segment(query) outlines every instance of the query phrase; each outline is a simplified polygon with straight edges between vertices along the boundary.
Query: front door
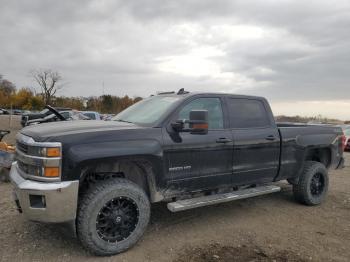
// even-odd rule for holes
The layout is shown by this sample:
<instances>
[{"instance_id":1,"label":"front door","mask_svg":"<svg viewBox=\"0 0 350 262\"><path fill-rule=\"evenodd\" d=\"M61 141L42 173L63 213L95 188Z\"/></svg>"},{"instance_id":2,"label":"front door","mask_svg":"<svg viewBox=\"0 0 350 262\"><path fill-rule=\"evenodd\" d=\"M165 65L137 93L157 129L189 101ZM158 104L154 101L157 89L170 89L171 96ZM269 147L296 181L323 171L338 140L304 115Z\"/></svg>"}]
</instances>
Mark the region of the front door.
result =
<instances>
[{"instance_id":1,"label":"front door","mask_svg":"<svg viewBox=\"0 0 350 262\"><path fill-rule=\"evenodd\" d=\"M207 134L203 135L199 134L193 134L186 132L176 132L169 130L164 132L164 145L165 171L169 180L169 186L173 189L180 189L188 191L193 191L214 188L218 187L223 184L229 184L231 180L232 169L233 144L231 131L225 128L224 115L222 108L222 101L220 97L197 97L185 103L176 113L173 120L180 119L189 119L189 112L192 110L208 110L208 115L209 129Z\"/></svg>"}]
</instances>

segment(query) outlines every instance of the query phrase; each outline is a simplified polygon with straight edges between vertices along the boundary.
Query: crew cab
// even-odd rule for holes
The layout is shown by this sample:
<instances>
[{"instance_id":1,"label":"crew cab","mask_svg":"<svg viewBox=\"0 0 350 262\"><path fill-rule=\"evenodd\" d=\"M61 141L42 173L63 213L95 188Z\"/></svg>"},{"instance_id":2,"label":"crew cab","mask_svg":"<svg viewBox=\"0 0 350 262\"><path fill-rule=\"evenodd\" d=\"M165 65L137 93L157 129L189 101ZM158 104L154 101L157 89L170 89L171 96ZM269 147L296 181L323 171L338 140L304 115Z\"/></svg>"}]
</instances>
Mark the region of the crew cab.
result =
<instances>
[{"instance_id":1,"label":"crew cab","mask_svg":"<svg viewBox=\"0 0 350 262\"><path fill-rule=\"evenodd\" d=\"M10 176L18 209L30 220L45 222L65 223L76 226L75 231L82 245L95 255L112 255L127 250L139 240L146 229L150 216L150 203L165 202L170 211L174 212L280 191L277 181L286 180L293 186L293 192L297 201L307 205L318 205L324 201L328 188L328 169L343 168L344 135L340 127L282 123L276 124L267 100L261 97L215 93L191 93L181 90L176 93L164 93L144 99L115 116L112 121L62 121L26 127L17 135L17 161L13 163Z\"/></svg>"}]
</instances>

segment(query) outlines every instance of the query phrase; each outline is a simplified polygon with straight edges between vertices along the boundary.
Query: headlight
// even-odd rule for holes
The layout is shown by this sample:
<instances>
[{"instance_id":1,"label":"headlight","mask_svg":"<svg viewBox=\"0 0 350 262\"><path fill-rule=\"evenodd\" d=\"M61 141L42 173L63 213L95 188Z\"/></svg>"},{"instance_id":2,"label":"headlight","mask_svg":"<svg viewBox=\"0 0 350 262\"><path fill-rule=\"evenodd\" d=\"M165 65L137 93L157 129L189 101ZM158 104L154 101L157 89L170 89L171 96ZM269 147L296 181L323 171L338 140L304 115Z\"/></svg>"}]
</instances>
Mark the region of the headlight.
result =
<instances>
[{"instance_id":1,"label":"headlight","mask_svg":"<svg viewBox=\"0 0 350 262\"><path fill-rule=\"evenodd\" d=\"M62 153L62 144L59 142L37 142L33 140L33 138L23 135L19 133L17 137L16 157L19 169L23 172L23 176L26 178L34 179L42 181L58 181L61 175Z\"/></svg>"},{"instance_id":2,"label":"headlight","mask_svg":"<svg viewBox=\"0 0 350 262\"><path fill-rule=\"evenodd\" d=\"M42 157L60 157L61 155L61 148L57 147L44 147L32 146L28 148L28 153L26 154L30 155Z\"/></svg>"}]
</instances>

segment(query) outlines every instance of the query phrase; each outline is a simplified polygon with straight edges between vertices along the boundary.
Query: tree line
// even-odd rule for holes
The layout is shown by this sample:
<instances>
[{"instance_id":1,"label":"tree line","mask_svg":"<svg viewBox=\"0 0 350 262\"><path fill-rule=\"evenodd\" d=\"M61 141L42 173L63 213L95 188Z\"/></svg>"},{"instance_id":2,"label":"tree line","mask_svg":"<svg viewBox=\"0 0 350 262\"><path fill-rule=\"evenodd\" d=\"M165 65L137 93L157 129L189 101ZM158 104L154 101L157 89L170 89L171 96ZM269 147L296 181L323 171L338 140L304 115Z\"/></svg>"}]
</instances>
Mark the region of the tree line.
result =
<instances>
[{"instance_id":1,"label":"tree line","mask_svg":"<svg viewBox=\"0 0 350 262\"><path fill-rule=\"evenodd\" d=\"M279 122L285 122L304 123L313 123L332 124L350 124L350 122L348 121L343 121L338 119L328 118L321 115L308 117L295 115L297 116L293 116L277 115L279 116L275 116L275 120Z\"/></svg>"},{"instance_id":2,"label":"tree line","mask_svg":"<svg viewBox=\"0 0 350 262\"><path fill-rule=\"evenodd\" d=\"M132 98L126 95L122 97L111 95L106 95L86 97L75 97L57 96L56 92L63 87L62 78L59 73L51 70L36 70L31 72L32 77L38 84L40 91L38 92L32 88L25 87L17 89L14 83L4 78L0 74L0 108L9 108L25 110L41 110L47 104L56 107L62 107L80 110L86 110L97 111L101 113L111 113L116 114L133 104L141 100L141 97L136 97Z\"/></svg>"}]
</instances>

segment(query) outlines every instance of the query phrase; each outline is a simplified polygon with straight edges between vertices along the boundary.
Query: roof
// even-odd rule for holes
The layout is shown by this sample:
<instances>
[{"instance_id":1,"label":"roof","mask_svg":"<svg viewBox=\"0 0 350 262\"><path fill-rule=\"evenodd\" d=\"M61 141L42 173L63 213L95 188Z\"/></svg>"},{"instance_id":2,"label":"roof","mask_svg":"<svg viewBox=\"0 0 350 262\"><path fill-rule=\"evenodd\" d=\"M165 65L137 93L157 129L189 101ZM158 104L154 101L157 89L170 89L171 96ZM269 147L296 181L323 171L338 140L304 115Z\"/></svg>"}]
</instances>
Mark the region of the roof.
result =
<instances>
[{"instance_id":1,"label":"roof","mask_svg":"<svg viewBox=\"0 0 350 262\"><path fill-rule=\"evenodd\" d=\"M259 96L246 95L240 94L236 94L220 92L191 92L179 93L181 94L174 92L163 92L156 95L161 96L175 96L175 97L179 96L188 97L200 95L207 96L213 95L218 96L233 96L237 98L264 99L266 98Z\"/></svg>"}]
</instances>

